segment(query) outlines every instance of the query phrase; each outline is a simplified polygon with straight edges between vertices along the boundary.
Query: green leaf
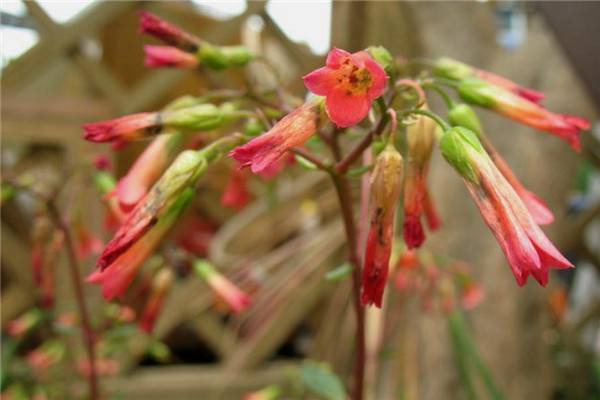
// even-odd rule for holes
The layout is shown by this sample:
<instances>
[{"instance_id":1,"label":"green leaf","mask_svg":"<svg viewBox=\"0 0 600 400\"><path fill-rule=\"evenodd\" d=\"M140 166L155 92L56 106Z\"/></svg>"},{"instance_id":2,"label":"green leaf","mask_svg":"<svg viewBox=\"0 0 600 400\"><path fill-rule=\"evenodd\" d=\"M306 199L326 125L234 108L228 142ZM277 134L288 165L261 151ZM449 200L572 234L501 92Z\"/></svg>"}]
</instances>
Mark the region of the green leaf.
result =
<instances>
[{"instance_id":1,"label":"green leaf","mask_svg":"<svg viewBox=\"0 0 600 400\"><path fill-rule=\"evenodd\" d=\"M316 361L305 361L302 366L300 372L302 383L306 386L308 390L324 399L331 400L343 400L347 398L347 395L343 385L340 380L331 370L328 364L315 362Z\"/></svg>"},{"instance_id":2,"label":"green leaf","mask_svg":"<svg viewBox=\"0 0 600 400\"><path fill-rule=\"evenodd\" d=\"M338 282L343 280L349 277L353 271L353 267L349 263L345 263L329 271L325 276L325 280L332 282Z\"/></svg>"}]
</instances>

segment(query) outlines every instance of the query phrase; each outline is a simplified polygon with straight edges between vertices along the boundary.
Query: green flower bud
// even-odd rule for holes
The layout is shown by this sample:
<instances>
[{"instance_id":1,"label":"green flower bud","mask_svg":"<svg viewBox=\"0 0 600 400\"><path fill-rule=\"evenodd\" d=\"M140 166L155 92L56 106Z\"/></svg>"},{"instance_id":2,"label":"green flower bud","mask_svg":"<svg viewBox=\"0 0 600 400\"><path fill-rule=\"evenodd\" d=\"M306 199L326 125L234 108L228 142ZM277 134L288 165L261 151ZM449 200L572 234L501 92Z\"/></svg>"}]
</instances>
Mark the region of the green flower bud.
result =
<instances>
[{"instance_id":1,"label":"green flower bud","mask_svg":"<svg viewBox=\"0 0 600 400\"><path fill-rule=\"evenodd\" d=\"M174 100L167 104L166 108L164 109L170 111L182 109L194 106L202 103L202 99L200 98L188 95L185 95Z\"/></svg>"},{"instance_id":2,"label":"green flower bud","mask_svg":"<svg viewBox=\"0 0 600 400\"><path fill-rule=\"evenodd\" d=\"M214 129L220 126L224 121L224 116L222 110L218 107L212 104L201 104L190 107L167 112L164 113L164 123L165 125L181 129L196 131L205 131Z\"/></svg>"},{"instance_id":3,"label":"green flower bud","mask_svg":"<svg viewBox=\"0 0 600 400\"><path fill-rule=\"evenodd\" d=\"M447 57L443 57L435 61L434 68L434 72L436 75L455 80L462 80L470 77L474 74L473 68L467 65Z\"/></svg>"},{"instance_id":4,"label":"green flower bud","mask_svg":"<svg viewBox=\"0 0 600 400\"><path fill-rule=\"evenodd\" d=\"M477 115L473 109L469 106L465 104L459 104L453 106L448 112L448 116L450 123L454 126L461 126L470 130L478 135L482 134L482 128L481 123Z\"/></svg>"},{"instance_id":5,"label":"green flower bud","mask_svg":"<svg viewBox=\"0 0 600 400\"><path fill-rule=\"evenodd\" d=\"M116 185L116 181L114 177L110 173L104 172L97 172L94 177L94 182L96 186L100 193L104 195L110 192L114 189Z\"/></svg>"},{"instance_id":6,"label":"green flower bud","mask_svg":"<svg viewBox=\"0 0 600 400\"><path fill-rule=\"evenodd\" d=\"M393 67L393 58L389 51L385 47L381 46L370 46L367 50L370 54L375 60L375 61L381 65L388 74L390 73Z\"/></svg>"},{"instance_id":7,"label":"green flower bud","mask_svg":"<svg viewBox=\"0 0 600 400\"><path fill-rule=\"evenodd\" d=\"M221 47L208 44L203 44L198 53L198 58L201 64L215 70L220 70L232 67L237 67L244 66L254 58L254 54L245 46L227 46Z\"/></svg>"},{"instance_id":8,"label":"green flower bud","mask_svg":"<svg viewBox=\"0 0 600 400\"><path fill-rule=\"evenodd\" d=\"M485 156L485 152L475 133L463 127L454 127L445 132L440 142L440 148L443 156L459 173L463 177L473 182L478 182L478 173L473 163L473 150Z\"/></svg>"},{"instance_id":9,"label":"green flower bud","mask_svg":"<svg viewBox=\"0 0 600 400\"><path fill-rule=\"evenodd\" d=\"M487 83L475 78L469 78L461 81L458 90L460 97L466 102L488 108L493 108L496 103L490 89L494 89Z\"/></svg>"}]
</instances>

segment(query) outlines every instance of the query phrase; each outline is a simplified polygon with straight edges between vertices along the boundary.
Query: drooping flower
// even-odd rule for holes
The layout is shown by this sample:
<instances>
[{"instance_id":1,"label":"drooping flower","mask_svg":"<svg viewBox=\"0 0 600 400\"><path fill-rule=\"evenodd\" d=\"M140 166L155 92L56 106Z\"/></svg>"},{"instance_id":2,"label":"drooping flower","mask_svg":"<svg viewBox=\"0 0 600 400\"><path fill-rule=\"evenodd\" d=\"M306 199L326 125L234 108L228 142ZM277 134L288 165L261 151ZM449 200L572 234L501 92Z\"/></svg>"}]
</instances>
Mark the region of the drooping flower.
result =
<instances>
[{"instance_id":1,"label":"drooping flower","mask_svg":"<svg viewBox=\"0 0 600 400\"><path fill-rule=\"evenodd\" d=\"M133 281L139 270L143 264L152 254L158 245L180 215L187 206L193 197L193 190L189 188L181 193L179 198L161 218L156 222L142 235L141 235L129 246L112 260L106 269L98 269L88 276L87 282L102 285L102 292L105 299L109 301L118 297L122 297L129 286Z\"/></svg>"},{"instance_id":2,"label":"drooping flower","mask_svg":"<svg viewBox=\"0 0 600 400\"><path fill-rule=\"evenodd\" d=\"M174 278L172 271L168 269L161 269L156 275L153 280L151 293L144 307L139 323L140 328L147 333L151 333L154 327L157 317L158 317L165 299L171 288Z\"/></svg>"},{"instance_id":3,"label":"drooping flower","mask_svg":"<svg viewBox=\"0 0 600 400\"><path fill-rule=\"evenodd\" d=\"M252 196L247 186L248 177L245 172L237 168L232 168L230 178L223 192L221 199L221 204L226 207L229 207L238 211L246 207L246 205L252 200Z\"/></svg>"},{"instance_id":4,"label":"drooping flower","mask_svg":"<svg viewBox=\"0 0 600 400\"><path fill-rule=\"evenodd\" d=\"M520 181L506 162L501 156L484 133L479 119L473 109L465 104L459 104L453 106L449 111L448 115L451 123L456 126L462 126L476 133L488 154L498 169L517 193L522 200L537 224L543 225L552 223L554 219L554 215L545 202L534 193L528 190Z\"/></svg>"},{"instance_id":5,"label":"drooping flower","mask_svg":"<svg viewBox=\"0 0 600 400\"><path fill-rule=\"evenodd\" d=\"M182 50L194 52L200 47L201 40L193 35L186 32L174 25L162 19L151 13L145 11L139 12L140 20L140 33L151 35L169 45L174 46Z\"/></svg>"},{"instance_id":6,"label":"drooping flower","mask_svg":"<svg viewBox=\"0 0 600 400\"><path fill-rule=\"evenodd\" d=\"M493 85L476 78L462 80L458 88L460 96L467 102L494 110L507 117L541 131L548 132L561 138L566 141L576 150L580 150L580 140L579 135L582 130L589 130L591 124L587 120L573 116L554 113L511 92L501 87Z\"/></svg>"},{"instance_id":7,"label":"drooping flower","mask_svg":"<svg viewBox=\"0 0 600 400\"><path fill-rule=\"evenodd\" d=\"M345 128L356 125L366 117L374 100L383 94L388 77L382 67L365 51L360 51L352 54L344 50L334 48L328 54L325 67L320 68L304 76L304 82L306 87L315 94L326 97L326 106L329 117L338 127Z\"/></svg>"},{"instance_id":8,"label":"drooping flower","mask_svg":"<svg viewBox=\"0 0 600 400\"><path fill-rule=\"evenodd\" d=\"M538 91L521 86L514 82L508 79L488 71L479 69L450 58L443 57L435 61L434 69L436 73L445 77L456 80L461 80L474 77L496 86L501 87L523 98L535 103L538 103L544 99L544 94Z\"/></svg>"},{"instance_id":9,"label":"drooping flower","mask_svg":"<svg viewBox=\"0 0 600 400\"><path fill-rule=\"evenodd\" d=\"M205 170L207 166L207 161L198 151L186 150L180 154L146 195L127 216L125 220L113 238L107 245L97 263L98 267L103 270L111 265L114 260L126 251L143 236L160 222L164 215L169 213L173 205L180 200L182 194L195 185L198 178Z\"/></svg>"},{"instance_id":10,"label":"drooping flower","mask_svg":"<svg viewBox=\"0 0 600 400\"><path fill-rule=\"evenodd\" d=\"M179 132L174 132L165 133L158 135L154 140L135 161L125 176L120 179L116 187L115 194L119 202L120 207L125 211L129 211L139 202L168 166L176 153L180 148L183 141L183 135Z\"/></svg>"},{"instance_id":11,"label":"drooping flower","mask_svg":"<svg viewBox=\"0 0 600 400\"><path fill-rule=\"evenodd\" d=\"M371 217L370 228L367 238L362 283L362 293L361 300L364 305L371 304L381 307L384 289L386 285L393 239L393 230L396 207L400 195L402 178L402 158L400 154L390 143L376 159L374 170L371 177L371 201L370 208Z\"/></svg>"},{"instance_id":12,"label":"drooping flower","mask_svg":"<svg viewBox=\"0 0 600 400\"><path fill-rule=\"evenodd\" d=\"M252 173L259 173L268 170L286 155L287 151L294 147L301 145L309 139L316 131L318 126L320 101L316 100L311 100L294 110L279 121L267 132L262 135L255 138L246 144L238 147L230 152L230 156L236 160L242 167L250 166Z\"/></svg>"},{"instance_id":13,"label":"drooping flower","mask_svg":"<svg viewBox=\"0 0 600 400\"><path fill-rule=\"evenodd\" d=\"M220 273L209 263L203 260L198 260L193 265L194 269L198 276L204 280L217 295L222 300L228 305L232 312L237 314L247 309L251 304L251 298Z\"/></svg>"},{"instance_id":14,"label":"drooping flower","mask_svg":"<svg viewBox=\"0 0 600 400\"><path fill-rule=\"evenodd\" d=\"M183 108L173 109L157 112L149 112L134 114L111 120L96 122L83 125L86 140L94 142L109 142L122 141L129 142L158 134L163 127L195 132L209 130L217 128L232 116L235 111L228 102L218 107L212 104L198 104Z\"/></svg>"},{"instance_id":15,"label":"drooping flower","mask_svg":"<svg viewBox=\"0 0 600 400\"><path fill-rule=\"evenodd\" d=\"M548 273L551 268L561 269L574 267L571 263L558 251L535 222L520 198L506 179L498 170L473 132L461 127L454 127L445 132L440 143L443 155L462 177L484 220L495 236L509 263L517 282L521 286L525 284L530 274L544 287L548 281Z\"/></svg>"},{"instance_id":16,"label":"drooping flower","mask_svg":"<svg viewBox=\"0 0 600 400\"><path fill-rule=\"evenodd\" d=\"M145 57L145 66L152 68L162 68L166 67L186 69L191 69L199 66L199 61L197 57L187 52L178 49L178 48L170 46L156 46L146 45L144 47Z\"/></svg>"},{"instance_id":17,"label":"drooping flower","mask_svg":"<svg viewBox=\"0 0 600 400\"><path fill-rule=\"evenodd\" d=\"M425 239L425 235L421 220L423 214L428 211L427 215L430 219L434 230L439 225L439 221L431 203L427 185L427 176L437 128L435 121L423 115L417 115L414 123L408 126L407 133L408 160L405 184L404 207L404 225L403 229L405 241L409 249L421 246Z\"/></svg>"}]
</instances>

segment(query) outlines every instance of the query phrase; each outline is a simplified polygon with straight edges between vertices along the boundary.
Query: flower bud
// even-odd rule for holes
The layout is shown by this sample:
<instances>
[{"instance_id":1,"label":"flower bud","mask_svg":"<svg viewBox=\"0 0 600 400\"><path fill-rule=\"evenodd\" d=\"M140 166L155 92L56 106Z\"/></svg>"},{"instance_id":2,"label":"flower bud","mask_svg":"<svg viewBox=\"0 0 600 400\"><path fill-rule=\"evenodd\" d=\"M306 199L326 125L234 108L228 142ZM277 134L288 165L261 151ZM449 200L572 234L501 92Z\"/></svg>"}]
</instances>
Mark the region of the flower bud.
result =
<instances>
[{"instance_id":1,"label":"flower bud","mask_svg":"<svg viewBox=\"0 0 600 400\"><path fill-rule=\"evenodd\" d=\"M448 112L448 116L450 123L454 126L461 126L468 129L473 132L479 135L483 132L480 120L474 110L469 106L465 104L455 104Z\"/></svg>"},{"instance_id":2,"label":"flower bud","mask_svg":"<svg viewBox=\"0 0 600 400\"><path fill-rule=\"evenodd\" d=\"M442 57L435 61L434 68L434 74L445 77L454 80L462 80L473 76L474 72L474 69L468 65L465 64L447 57Z\"/></svg>"},{"instance_id":3,"label":"flower bud","mask_svg":"<svg viewBox=\"0 0 600 400\"><path fill-rule=\"evenodd\" d=\"M239 67L244 66L250 62L255 56L246 46L217 46L206 43L201 46L201 47L198 53L198 58L201 64L209 68L216 70L220 70L232 67Z\"/></svg>"},{"instance_id":4,"label":"flower bud","mask_svg":"<svg viewBox=\"0 0 600 400\"><path fill-rule=\"evenodd\" d=\"M441 152L444 157L459 173L462 177L473 182L478 182L478 173L473 165L471 153L474 151L482 154L486 154L476 135L468 129L461 127L455 127L446 131L442 137L440 144Z\"/></svg>"},{"instance_id":5,"label":"flower bud","mask_svg":"<svg viewBox=\"0 0 600 400\"><path fill-rule=\"evenodd\" d=\"M144 308L140 322L140 326L142 330L148 333L151 333L154 327L157 318L160 312L166 296L171 289L174 279L173 272L169 269L163 268L155 276L152 283L152 290Z\"/></svg>"},{"instance_id":6,"label":"flower bud","mask_svg":"<svg viewBox=\"0 0 600 400\"><path fill-rule=\"evenodd\" d=\"M388 74L390 73L393 67L393 61L394 61L393 57L390 53L385 47L381 46L370 46L367 51L373 58L377 63L381 65Z\"/></svg>"},{"instance_id":7,"label":"flower bud","mask_svg":"<svg viewBox=\"0 0 600 400\"><path fill-rule=\"evenodd\" d=\"M157 68L166 67L186 69L190 69L198 67L199 63L198 59L194 55L170 46L154 46L146 45L144 47L145 57L145 65L150 68Z\"/></svg>"},{"instance_id":8,"label":"flower bud","mask_svg":"<svg viewBox=\"0 0 600 400\"><path fill-rule=\"evenodd\" d=\"M204 260L197 260L193 265L194 270L211 288L230 308L235 314L242 312L250 306L251 302L251 298L245 293L238 288L230 281L216 270L211 264Z\"/></svg>"},{"instance_id":9,"label":"flower bud","mask_svg":"<svg viewBox=\"0 0 600 400\"><path fill-rule=\"evenodd\" d=\"M165 21L153 14L148 12L143 11L139 13L140 19L140 33L148 34L164 42L169 45L179 48L186 51L196 51L201 42L198 38L182 30L176 26Z\"/></svg>"}]
</instances>

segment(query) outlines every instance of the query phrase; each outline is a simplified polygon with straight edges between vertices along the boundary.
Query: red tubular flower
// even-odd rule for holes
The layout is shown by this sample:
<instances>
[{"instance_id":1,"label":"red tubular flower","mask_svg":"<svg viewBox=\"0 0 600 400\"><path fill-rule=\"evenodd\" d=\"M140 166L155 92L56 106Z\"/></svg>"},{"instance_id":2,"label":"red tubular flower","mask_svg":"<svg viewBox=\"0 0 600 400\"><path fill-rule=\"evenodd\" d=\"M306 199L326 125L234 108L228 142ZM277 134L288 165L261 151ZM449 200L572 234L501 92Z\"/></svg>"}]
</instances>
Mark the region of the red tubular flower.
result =
<instances>
[{"instance_id":1,"label":"red tubular flower","mask_svg":"<svg viewBox=\"0 0 600 400\"><path fill-rule=\"evenodd\" d=\"M418 115L414 124L410 125L407 129L408 159L407 171L405 183L404 214L405 214L403 231L405 241L409 249L419 247L424 243L425 236L421 221L421 217L425 210L430 211L426 216L432 217L430 228L435 230L439 225L439 221L431 203L427 187L427 175L435 138L436 122L423 115Z\"/></svg>"},{"instance_id":2,"label":"red tubular flower","mask_svg":"<svg viewBox=\"0 0 600 400\"><path fill-rule=\"evenodd\" d=\"M168 166L174 155L175 151L179 149L182 138L181 134L176 132L172 133L165 133L158 136L153 141L136 160L125 176L120 179L116 187L115 193L122 210L129 211L139 202Z\"/></svg>"},{"instance_id":3,"label":"red tubular flower","mask_svg":"<svg viewBox=\"0 0 600 400\"><path fill-rule=\"evenodd\" d=\"M193 35L190 34L149 12L143 11L139 13L140 19L140 33L151 35L169 45L174 46L182 50L194 52L200 47L201 40Z\"/></svg>"},{"instance_id":4,"label":"red tubular flower","mask_svg":"<svg viewBox=\"0 0 600 400\"><path fill-rule=\"evenodd\" d=\"M247 176L244 171L234 167L231 171L231 175L228 183L221 197L221 203L223 206L232 208L238 211L243 209L252 200L252 196L247 187Z\"/></svg>"},{"instance_id":5,"label":"red tubular flower","mask_svg":"<svg viewBox=\"0 0 600 400\"><path fill-rule=\"evenodd\" d=\"M157 68L168 67L186 69L190 69L198 67L199 63L198 59L194 55L178 49L179 48L168 46L157 46L145 45L144 49L146 57L145 60L145 66L152 68Z\"/></svg>"},{"instance_id":6,"label":"red tubular flower","mask_svg":"<svg viewBox=\"0 0 600 400\"><path fill-rule=\"evenodd\" d=\"M331 120L338 126L344 128L354 126L364 119L370 110L373 101L383 94L388 77L382 67L365 51L361 51L351 54L344 50L334 48L328 54L325 67L319 68L303 77L305 85L311 92L327 98L326 103L328 113Z\"/></svg>"},{"instance_id":7,"label":"red tubular flower","mask_svg":"<svg viewBox=\"0 0 600 400\"><path fill-rule=\"evenodd\" d=\"M182 196L187 192L207 166L206 160L200 153L190 150L182 152L146 195L127 216L125 220L113 238L107 245L97 263L98 267L103 270L111 265L115 259L125 252L143 236L171 212L171 208L178 202L182 202Z\"/></svg>"},{"instance_id":8,"label":"red tubular flower","mask_svg":"<svg viewBox=\"0 0 600 400\"><path fill-rule=\"evenodd\" d=\"M457 80L461 80L474 77L493 85L503 88L519 96L532 102L538 103L545 98L544 94L538 91L521 86L510 80L488 71L478 69L458 61L445 57L436 60L434 68L436 73L451 79Z\"/></svg>"},{"instance_id":9,"label":"red tubular flower","mask_svg":"<svg viewBox=\"0 0 600 400\"><path fill-rule=\"evenodd\" d=\"M170 290L174 279L173 273L168 269L163 269L157 273L153 280L152 291L143 310L139 325L142 330L150 334L154 328L155 322L162 308L165 298Z\"/></svg>"},{"instance_id":10,"label":"red tubular flower","mask_svg":"<svg viewBox=\"0 0 600 400\"><path fill-rule=\"evenodd\" d=\"M122 140L129 141L138 139L146 136L144 131L153 127L160 126L161 122L160 114L155 112L145 112L130 115L111 120L96 122L83 125L85 132L84 139L94 142L106 142L118 140Z\"/></svg>"},{"instance_id":11,"label":"red tubular flower","mask_svg":"<svg viewBox=\"0 0 600 400\"><path fill-rule=\"evenodd\" d=\"M251 297L245 293L236 286L224 276L217 272L213 266L207 262L202 260L199 260L194 263L194 270L229 307L233 313L237 314L247 309L251 304Z\"/></svg>"},{"instance_id":12,"label":"red tubular flower","mask_svg":"<svg viewBox=\"0 0 600 400\"><path fill-rule=\"evenodd\" d=\"M437 210L434 204L431 199L428 188L423 199L423 209L427 223L429 229L433 231L439 229L441 226L441 221Z\"/></svg>"},{"instance_id":13,"label":"red tubular flower","mask_svg":"<svg viewBox=\"0 0 600 400\"><path fill-rule=\"evenodd\" d=\"M296 109L275 124L269 131L245 144L236 148L230 152L230 156L236 160L242 167L250 166L252 173L260 173L271 170L286 154L289 149L301 145L309 139L316 131L318 126L319 112L320 101L309 101Z\"/></svg>"},{"instance_id":14,"label":"red tubular flower","mask_svg":"<svg viewBox=\"0 0 600 400\"><path fill-rule=\"evenodd\" d=\"M375 163L375 167L371 177L371 223L366 245L364 266L362 280L362 293L361 300L363 305L374 304L381 308L383 293L386 285L393 239L393 229L395 212L401 189L402 171L402 157L392 145L388 145L384 151L379 155Z\"/></svg>"},{"instance_id":15,"label":"red tubular flower","mask_svg":"<svg viewBox=\"0 0 600 400\"><path fill-rule=\"evenodd\" d=\"M465 101L492 109L507 117L539 130L551 133L565 140L576 150L581 150L579 135L582 130L589 130L591 124L587 120L573 116L554 113L505 89L474 78L463 80L459 86L459 93Z\"/></svg>"},{"instance_id":16,"label":"red tubular flower","mask_svg":"<svg viewBox=\"0 0 600 400\"><path fill-rule=\"evenodd\" d=\"M477 205L485 222L489 226L506 256L517 282L521 286L525 284L530 274L544 287L548 281L548 271L552 268L562 269L574 267L554 246L535 222L520 198L489 157L473 132L461 127L448 129L441 141L442 153L446 159L461 175L470 193Z\"/></svg>"},{"instance_id":17,"label":"red tubular flower","mask_svg":"<svg viewBox=\"0 0 600 400\"><path fill-rule=\"evenodd\" d=\"M554 217L548 206L536 195L525 188L524 186L515 175L509 166L496 150L489 139L488 140L483 131L479 119L473 109L466 104L452 105L448 113L449 118L452 124L456 126L461 126L466 128L477 134L488 154L494 162L498 169L512 186L523 201L537 224L548 224L554 221Z\"/></svg>"}]
</instances>

